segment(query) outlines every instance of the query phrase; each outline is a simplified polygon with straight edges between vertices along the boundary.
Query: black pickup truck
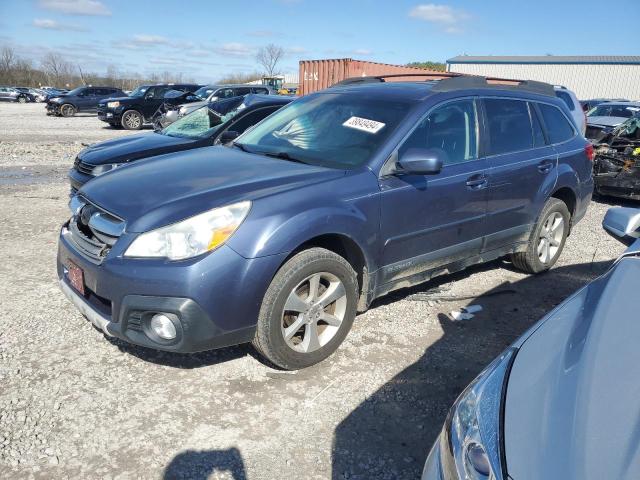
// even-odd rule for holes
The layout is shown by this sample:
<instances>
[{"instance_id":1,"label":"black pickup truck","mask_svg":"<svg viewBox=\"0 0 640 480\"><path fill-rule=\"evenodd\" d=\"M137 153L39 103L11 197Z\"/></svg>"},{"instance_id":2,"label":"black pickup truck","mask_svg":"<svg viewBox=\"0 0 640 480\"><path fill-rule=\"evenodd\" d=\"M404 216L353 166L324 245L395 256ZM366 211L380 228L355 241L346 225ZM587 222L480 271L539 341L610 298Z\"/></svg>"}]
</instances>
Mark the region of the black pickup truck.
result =
<instances>
[{"instance_id":1,"label":"black pickup truck","mask_svg":"<svg viewBox=\"0 0 640 480\"><path fill-rule=\"evenodd\" d=\"M159 84L155 85L142 85L138 87L127 97L111 98L100 102L98 106L98 118L114 127L121 127L131 130L141 129L145 123L150 123L154 115L163 104L182 104L200 100L202 99L193 93L202 86L195 84Z\"/></svg>"}]
</instances>

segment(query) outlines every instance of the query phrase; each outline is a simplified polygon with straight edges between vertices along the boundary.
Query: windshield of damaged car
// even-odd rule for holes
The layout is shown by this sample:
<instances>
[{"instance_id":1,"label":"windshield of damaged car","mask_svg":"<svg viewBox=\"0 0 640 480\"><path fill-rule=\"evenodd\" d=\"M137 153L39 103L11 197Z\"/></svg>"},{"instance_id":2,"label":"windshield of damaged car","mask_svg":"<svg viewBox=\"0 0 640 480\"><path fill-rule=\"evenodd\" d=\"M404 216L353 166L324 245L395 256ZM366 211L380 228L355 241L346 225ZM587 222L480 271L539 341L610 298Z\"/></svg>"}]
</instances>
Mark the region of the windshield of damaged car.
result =
<instances>
[{"instance_id":1,"label":"windshield of damaged car","mask_svg":"<svg viewBox=\"0 0 640 480\"><path fill-rule=\"evenodd\" d=\"M380 147L401 122L411 108L409 101L399 100L385 100L361 95L330 93L322 93L308 96L295 101L272 115L252 129L243 134L236 142L242 148L253 153L263 154L320 166L344 169L348 169L363 165Z\"/></svg>"},{"instance_id":2,"label":"windshield of damaged car","mask_svg":"<svg viewBox=\"0 0 640 480\"><path fill-rule=\"evenodd\" d=\"M600 104L588 112L587 116L590 117L600 116L611 117L619 117L630 118L636 116L640 114L640 107L633 106L623 105Z\"/></svg>"},{"instance_id":3,"label":"windshield of damaged car","mask_svg":"<svg viewBox=\"0 0 640 480\"><path fill-rule=\"evenodd\" d=\"M244 108L239 107L230 111L223 115L213 110L207 106L203 106L166 127L161 132L162 134L174 137L189 138L202 138L210 136L216 131L226 122L232 118Z\"/></svg>"},{"instance_id":4,"label":"windshield of damaged car","mask_svg":"<svg viewBox=\"0 0 640 480\"><path fill-rule=\"evenodd\" d=\"M131 92L130 97L143 97L148 88L147 86L139 86Z\"/></svg>"},{"instance_id":5,"label":"windshield of damaged car","mask_svg":"<svg viewBox=\"0 0 640 480\"><path fill-rule=\"evenodd\" d=\"M213 88L204 86L206 87L202 87L194 92L197 96L204 100L208 98L208 97L214 90Z\"/></svg>"}]
</instances>

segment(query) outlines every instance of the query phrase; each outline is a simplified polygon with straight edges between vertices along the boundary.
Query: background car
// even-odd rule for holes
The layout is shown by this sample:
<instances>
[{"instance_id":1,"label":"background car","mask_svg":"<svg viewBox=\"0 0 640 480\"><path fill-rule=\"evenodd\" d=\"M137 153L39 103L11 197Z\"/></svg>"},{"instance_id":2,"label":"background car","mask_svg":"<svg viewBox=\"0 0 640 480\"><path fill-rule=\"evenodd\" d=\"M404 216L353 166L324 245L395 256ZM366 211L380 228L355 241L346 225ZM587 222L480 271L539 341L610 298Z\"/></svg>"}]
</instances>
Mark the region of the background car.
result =
<instances>
[{"instance_id":1,"label":"background car","mask_svg":"<svg viewBox=\"0 0 640 480\"><path fill-rule=\"evenodd\" d=\"M95 177L112 170L123 164L158 155L208 146L228 143L248 129L293 100L289 97L257 95L249 95L213 103L211 106L204 106L163 129L158 131L128 136L94 144L86 148L79 153L69 174L72 195L85 183ZM215 108L224 112L217 112Z\"/></svg>"},{"instance_id":2,"label":"background car","mask_svg":"<svg viewBox=\"0 0 640 480\"><path fill-rule=\"evenodd\" d=\"M34 101L34 97L27 92L23 92L14 87L1 86L0 89L0 101L8 101L21 103L25 103L29 102Z\"/></svg>"},{"instance_id":3,"label":"background car","mask_svg":"<svg viewBox=\"0 0 640 480\"><path fill-rule=\"evenodd\" d=\"M151 123L154 116L162 104L175 105L186 101L195 102L200 100L199 96L193 95L186 97L181 94L176 95L176 92L188 92L193 93L202 86L198 84L157 84L155 85L142 85L138 87L128 96L124 96L101 101L98 106L98 118L114 127L120 127L131 130L141 129L145 123Z\"/></svg>"},{"instance_id":4,"label":"background car","mask_svg":"<svg viewBox=\"0 0 640 480\"><path fill-rule=\"evenodd\" d=\"M585 114L577 97L574 92L563 86L553 86L557 97L564 101L568 108L574 121L580 132L584 135L586 130L586 119Z\"/></svg>"},{"instance_id":5,"label":"background car","mask_svg":"<svg viewBox=\"0 0 640 480\"><path fill-rule=\"evenodd\" d=\"M598 105L602 103L609 102L626 102L630 100L626 99L619 98L613 99L608 99L600 98L598 99L581 100L580 103L582 108L585 113L589 111Z\"/></svg>"},{"instance_id":6,"label":"background car","mask_svg":"<svg viewBox=\"0 0 640 480\"><path fill-rule=\"evenodd\" d=\"M204 86L195 92L201 99L200 101L190 103L190 104L180 106L179 112L179 116L183 116L206 104L229 98L238 97L250 94L257 94L266 95L273 94L273 90L266 86L245 84L227 84L223 85L208 85Z\"/></svg>"},{"instance_id":7,"label":"background car","mask_svg":"<svg viewBox=\"0 0 640 480\"><path fill-rule=\"evenodd\" d=\"M637 340L640 336L636 298L640 279L640 209L612 208L606 214L603 225L608 232L631 246L608 271L563 302L517 340L467 387L455 402L425 464L422 480L489 479L605 479L634 480L640 478L640 450L638 446L638 399L640 395L640 379L635 368L640 362Z\"/></svg>"},{"instance_id":8,"label":"background car","mask_svg":"<svg viewBox=\"0 0 640 480\"><path fill-rule=\"evenodd\" d=\"M78 87L70 92L47 98L46 105L47 114L57 115L65 117L70 117L79 112L95 112L100 101L104 99L116 96L120 96L124 94L121 89L113 87Z\"/></svg>"},{"instance_id":9,"label":"background car","mask_svg":"<svg viewBox=\"0 0 640 480\"><path fill-rule=\"evenodd\" d=\"M618 126L630 118L640 116L640 102L604 102L591 109L587 114L587 125L586 138L593 138L597 137L602 129L605 128Z\"/></svg>"}]
</instances>

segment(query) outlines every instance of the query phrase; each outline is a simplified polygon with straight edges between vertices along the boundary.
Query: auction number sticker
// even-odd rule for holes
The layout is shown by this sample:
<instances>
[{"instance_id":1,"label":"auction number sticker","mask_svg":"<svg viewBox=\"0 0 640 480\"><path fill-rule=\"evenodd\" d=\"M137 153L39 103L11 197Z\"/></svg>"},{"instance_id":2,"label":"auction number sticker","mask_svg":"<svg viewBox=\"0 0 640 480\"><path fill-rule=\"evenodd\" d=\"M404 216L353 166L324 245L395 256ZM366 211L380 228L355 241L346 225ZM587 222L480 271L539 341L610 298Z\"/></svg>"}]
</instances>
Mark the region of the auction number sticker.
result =
<instances>
[{"instance_id":1,"label":"auction number sticker","mask_svg":"<svg viewBox=\"0 0 640 480\"><path fill-rule=\"evenodd\" d=\"M355 129L374 134L381 130L385 125L385 123L379 122L372 120L354 116L353 116L343 123L343 126Z\"/></svg>"}]
</instances>

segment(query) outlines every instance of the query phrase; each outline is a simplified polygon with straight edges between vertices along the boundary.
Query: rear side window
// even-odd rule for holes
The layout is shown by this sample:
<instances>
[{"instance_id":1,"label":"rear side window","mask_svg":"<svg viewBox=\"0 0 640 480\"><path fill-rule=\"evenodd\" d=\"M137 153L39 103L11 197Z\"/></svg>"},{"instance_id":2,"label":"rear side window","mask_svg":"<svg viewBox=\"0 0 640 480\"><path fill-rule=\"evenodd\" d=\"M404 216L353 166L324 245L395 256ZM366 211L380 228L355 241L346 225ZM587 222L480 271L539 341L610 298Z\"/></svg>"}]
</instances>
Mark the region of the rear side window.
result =
<instances>
[{"instance_id":1,"label":"rear side window","mask_svg":"<svg viewBox=\"0 0 640 480\"><path fill-rule=\"evenodd\" d=\"M570 122L560 110L560 109L554 106L546 104L539 104L540 109L546 128L549 139L552 144L560 143L570 139L575 135L574 129Z\"/></svg>"},{"instance_id":2,"label":"rear side window","mask_svg":"<svg viewBox=\"0 0 640 480\"><path fill-rule=\"evenodd\" d=\"M252 88L253 92L257 94L267 94L269 93L267 89L263 88Z\"/></svg>"},{"instance_id":3,"label":"rear side window","mask_svg":"<svg viewBox=\"0 0 640 480\"><path fill-rule=\"evenodd\" d=\"M526 150L533 148L532 127L528 107L526 101L506 99L494 99L488 98L484 100L489 132L489 155L495 155Z\"/></svg>"},{"instance_id":4,"label":"rear side window","mask_svg":"<svg viewBox=\"0 0 640 480\"><path fill-rule=\"evenodd\" d=\"M556 96L562 100L563 100L565 104L566 104L570 111L575 111L576 107L571 96L568 92L564 91L556 91Z\"/></svg>"},{"instance_id":5,"label":"rear side window","mask_svg":"<svg viewBox=\"0 0 640 480\"><path fill-rule=\"evenodd\" d=\"M270 107L266 108L258 109L246 115L235 122L229 129L230 130L235 131L241 134L250 127L256 124L265 118L272 113L279 109L279 107Z\"/></svg>"},{"instance_id":6,"label":"rear side window","mask_svg":"<svg viewBox=\"0 0 640 480\"><path fill-rule=\"evenodd\" d=\"M447 155L445 164L455 164L477 159L476 116L474 101L465 99L448 103L435 109L424 119L402 145L398 152L400 159L408 149L414 148L443 150Z\"/></svg>"},{"instance_id":7,"label":"rear side window","mask_svg":"<svg viewBox=\"0 0 640 480\"><path fill-rule=\"evenodd\" d=\"M247 87L241 87L233 89L235 90L235 95L238 96L242 96L251 93L251 88Z\"/></svg>"}]
</instances>

